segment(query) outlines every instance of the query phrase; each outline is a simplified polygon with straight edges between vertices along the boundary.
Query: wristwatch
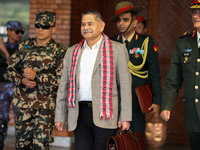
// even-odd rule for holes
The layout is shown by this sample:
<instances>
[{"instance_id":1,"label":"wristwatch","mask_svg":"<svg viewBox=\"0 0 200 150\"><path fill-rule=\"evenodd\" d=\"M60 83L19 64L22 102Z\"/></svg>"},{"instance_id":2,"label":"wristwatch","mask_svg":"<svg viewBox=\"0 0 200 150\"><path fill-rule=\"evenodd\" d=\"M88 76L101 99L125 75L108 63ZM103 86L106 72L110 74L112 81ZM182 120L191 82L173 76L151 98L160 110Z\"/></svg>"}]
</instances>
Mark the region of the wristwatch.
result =
<instances>
[{"instance_id":1,"label":"wristwatch","mask_svg":"<svg viewBox=\"0 0 200 150\"><path fill-rule=\"evenodd\" d=\"M36 73L34 80L37 81L38 75Z\"/></svg>"},{"instance_id":2,"label":"wristwatch","mask_svg":"<svg viewBox=\"0 0 200 150\"><path fill-rule=\"evenodd\" d=\"M9 62L10 61L10 57L8 57L5 59Z\"/></svg>"}]
</instances>

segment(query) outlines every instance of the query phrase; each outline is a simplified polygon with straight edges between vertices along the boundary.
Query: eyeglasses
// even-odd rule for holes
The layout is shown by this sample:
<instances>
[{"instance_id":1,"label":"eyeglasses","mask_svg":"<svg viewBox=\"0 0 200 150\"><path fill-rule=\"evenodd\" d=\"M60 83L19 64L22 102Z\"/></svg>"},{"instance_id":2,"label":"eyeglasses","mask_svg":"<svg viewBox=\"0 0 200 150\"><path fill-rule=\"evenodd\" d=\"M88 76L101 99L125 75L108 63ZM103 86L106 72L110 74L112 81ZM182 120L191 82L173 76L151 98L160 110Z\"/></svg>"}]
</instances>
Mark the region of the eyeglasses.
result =
<instances>
[{"instance_id":1,"label":"eyeglasses","mask_svg":"<svg viewBox=\"0 0 200 150\"><path fill-rule=\"evenodd\" d=\"M24 34L24 30L16 30L15 33L18 34L21 32L22 36Z\"/></svg>"},{"instance_id":2,"label":"eyeglasses","mask_svg":"<svg viewBox=\"0 0 200 150\"><path fill-rule=\"evenodd\" d=\"M200 15L200 10L192 10L192 14L195 15L196 14Z\"/></svg>"},{"instance_id":3,"label":"eyeglasses","mask_svg":"<svg viewBox=\"0 0 200 150\"><path fill-rule=\"evenodd\" d=\"M42 27L42 29L49 29L51 27L55 27L55 25L53 26L47 25L35 24L35 28L41 29L39 28Z\"/></svg>"}]
</instances>

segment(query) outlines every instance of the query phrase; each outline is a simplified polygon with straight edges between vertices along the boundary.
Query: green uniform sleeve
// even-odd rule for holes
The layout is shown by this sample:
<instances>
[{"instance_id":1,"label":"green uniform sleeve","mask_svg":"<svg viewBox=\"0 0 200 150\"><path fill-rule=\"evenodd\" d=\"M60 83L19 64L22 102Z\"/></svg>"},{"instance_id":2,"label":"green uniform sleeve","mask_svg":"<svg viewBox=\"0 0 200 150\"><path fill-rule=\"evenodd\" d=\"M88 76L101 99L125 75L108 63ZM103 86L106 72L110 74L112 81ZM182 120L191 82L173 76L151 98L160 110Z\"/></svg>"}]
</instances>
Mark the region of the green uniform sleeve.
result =
<instances>
[{"instance_id":1,"label":"green uniform sleeve","mask_svg":"<svg viewBox=\"0 0 200 150\"><path fill-rule=\"evenodd\" d=\"M161 83L160 71L159 66L158 53L154 51L153 46L154 46L154 42L152 38L149 39L148 50L147 61L146 65L147 64L149 76L150 81L152 85L152 89L153 97L154 97L153 99L153 103L156 104L161 105L162 95L162 90L160 85Z\"/></svg>"},{"instance_id":2,"label":"green uniform sleeve","mask_svg":"<svg viewBox=\"0 0 200 150\"><path fill-rule=\"evenodd\" d=\"M161 110L167 110L171 111L174 105L179 91L182 85L183 81L182 73L181 60L179 52L178 53L179 48L178 43L177 43L174 50L173 55L172 55L170 64L167 75L165 80L166 82L166 84L164 88L162 101L162 105Z\"/></svg>"},{"instance_id":3,"label":"green uniform sleeve","mask_svg":"<svg viewBox=\"0 0 200 150\"><path fill-rule=\"evenodd\" d=\"M7 73L8 80L15 84L16 86L20 86L18 85L22 84L22 77L21 73L22 75L21 64L21 59L20 59L22 54L17 50L16 50L14 54L11 56L9 66L8 64Z\"/></svg>"}]
</instances>

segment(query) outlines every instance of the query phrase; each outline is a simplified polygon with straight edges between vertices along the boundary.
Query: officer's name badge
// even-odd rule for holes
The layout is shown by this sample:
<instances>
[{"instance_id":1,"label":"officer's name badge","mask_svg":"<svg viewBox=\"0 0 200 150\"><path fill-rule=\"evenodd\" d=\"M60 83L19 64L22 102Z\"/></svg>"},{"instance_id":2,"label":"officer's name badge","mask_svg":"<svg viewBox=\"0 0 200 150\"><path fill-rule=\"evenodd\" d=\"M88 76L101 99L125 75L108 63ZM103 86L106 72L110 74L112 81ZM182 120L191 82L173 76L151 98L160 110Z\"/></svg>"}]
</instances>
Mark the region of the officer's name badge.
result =
<instances>
[{"instance_id":1,"label":"officer's name badge","mask_svg":"<svg viewBox=\"0 0 200 150\"><path fill-rule=\"evenodd\" d=\"M183 53L182 55L183 57L187 57L191 56L191 53Z\"/></svg>"},{"instance_id":2,"label":"officer's name badge","mask_svg":"<svg viewBox=\"0 0 200 150\"><path fill-rule=\"evenodd\" d=\"M192 49L184 49L184 51L188 53L192 52Z\"/></svg>"},{"instance_id":3,"label":"officer's name badge","mask_svg":"<svg viewBox=\"0 0 200 150\"><path fill-rule=\"evenodd\" d=\"M144 54L144 50L142 50L139 48L134 48L129 50L129 54Z\"/></svg>"},{"instance_id":4,"label":"officer's name badge","mask_svg":"<svg viewBox=\"0 0 200 150\"><path fill-rule=\"evenodd\" d=\"M23 47L28 49L33 47L25 46Z\"/></svg>"}]
</instances>

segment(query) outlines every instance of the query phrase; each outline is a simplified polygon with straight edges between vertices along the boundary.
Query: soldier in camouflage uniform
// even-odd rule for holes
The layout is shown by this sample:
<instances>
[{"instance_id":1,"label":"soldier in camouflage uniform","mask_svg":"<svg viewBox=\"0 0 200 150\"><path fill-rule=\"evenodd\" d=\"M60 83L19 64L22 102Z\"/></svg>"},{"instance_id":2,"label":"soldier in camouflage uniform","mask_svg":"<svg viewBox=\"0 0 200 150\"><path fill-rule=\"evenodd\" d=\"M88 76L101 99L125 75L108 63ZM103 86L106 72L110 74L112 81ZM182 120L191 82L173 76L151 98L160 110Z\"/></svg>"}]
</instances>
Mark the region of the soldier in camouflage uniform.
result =
<instances>
[{"instance_id":1,"label":"soldier in camouflage uniform","mask_svg":"<svg viewBox=\"0 0 200 150\"><path fill-rule=\"evenodd\" d=\"M4 146L4 141L6 137L8 125L7 125L9 121L10 106L12 99L12 95L14 84L8 81L6 75L6 69L8 65L8 60L9 62L10 57L18 47L19 46L19 42L21 39L23 32L24 34L24 29L19 21L8 21L7 24L7 29L8 39L6 43L4 45L3 39L0 39L0 88L1 86L0 91L0 150L2 150ZM16 117L17 108L16 106L12 106L14 113L15 119Z\"/></svg>"},{"instance_id":2,"label":"soldier in camouflage uniform","mask_svg":"<svg viewBox=\"0 0 200 150\"><path fill-rule=\"evenodd\" d=\"M6 50L8 54L9 54L7 49L6 48L4 43L0 39L0 150L3 150L4 145L4 141L6 137L7 133L7 125L9 121L10 103L11 105L12 96L13 86L14 88L13 83L8 83L10 82L6 81L4 77L6 68L7 66L6 59L4 53Z\"/></svg>"},{"instance_id":3,"label":"soldier in camouflage uniform","mask_svg":"<svg viewBox=\"0 0 200 150\"><path fill-rule=\"evenodd\" d=\"M62 62L66 49L63 45L54 41L51 36L55 31L55 25L56 13L47 11L37 12L36 17L35 25L36 31L36 38L29 38L25 40L20 42L18 50L11 56L10 63L7 69L7 75L10 81L12 81L15 85L13 92L13 99L12 103L18 107L15 130L16 140L16 149L26 149L49 150L49 143L53 142L54 140L53 136L54 122L55 100L58 86L59 84L62 71Z\"/></svg>"}]
</instances>

